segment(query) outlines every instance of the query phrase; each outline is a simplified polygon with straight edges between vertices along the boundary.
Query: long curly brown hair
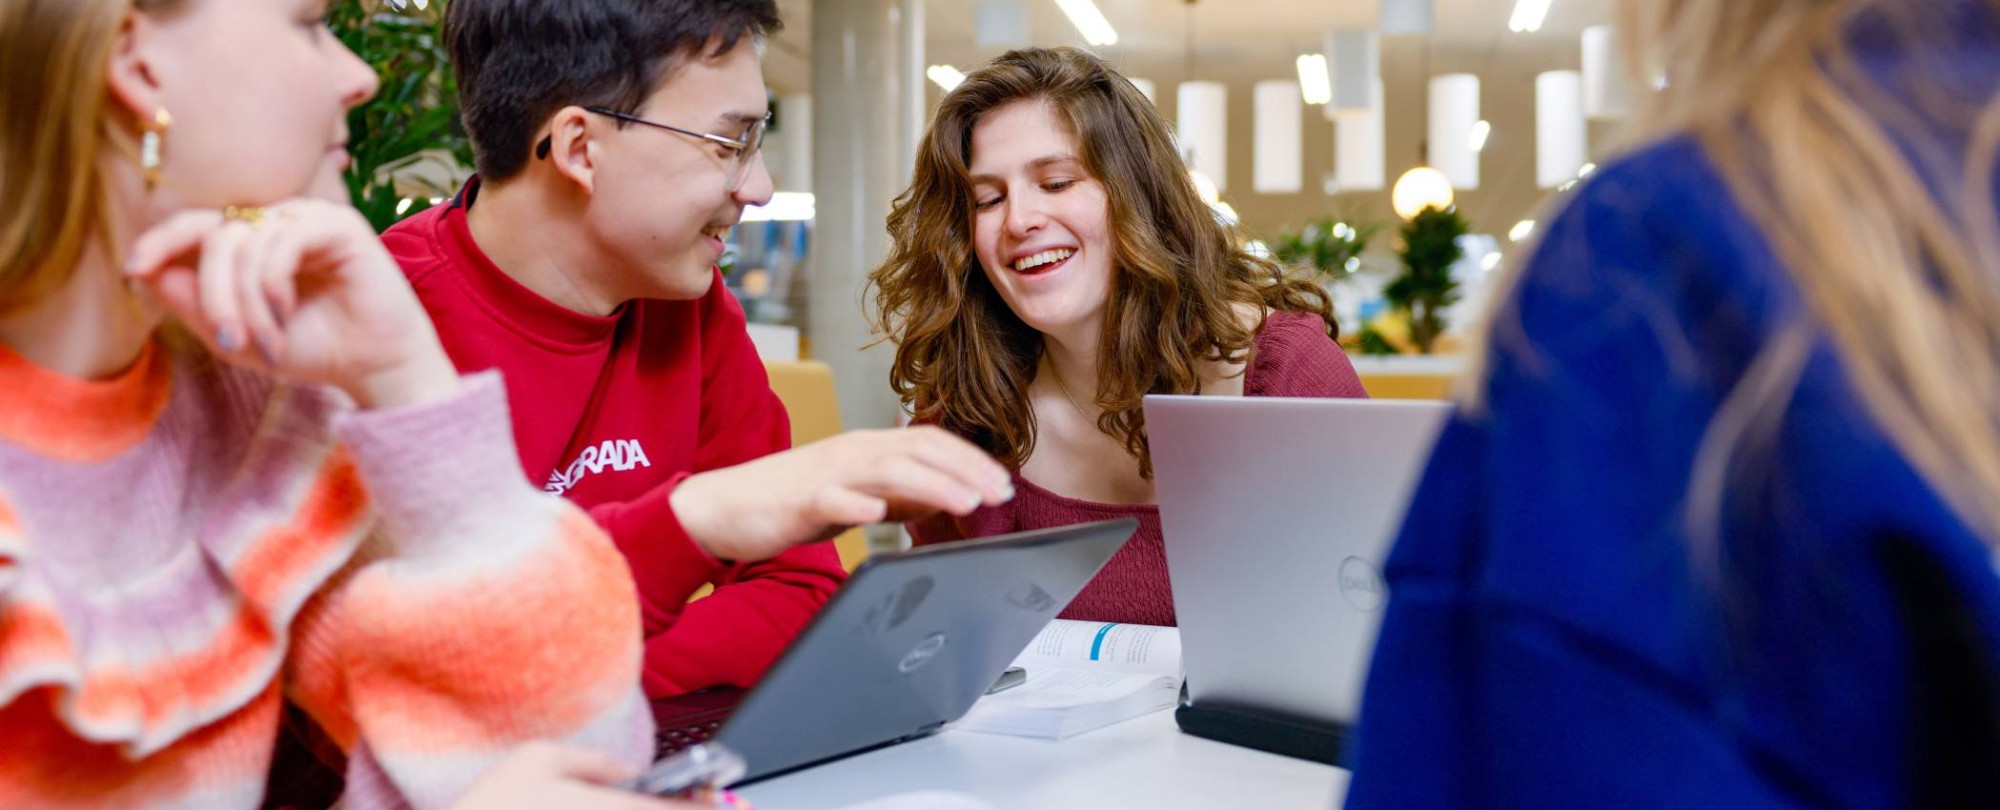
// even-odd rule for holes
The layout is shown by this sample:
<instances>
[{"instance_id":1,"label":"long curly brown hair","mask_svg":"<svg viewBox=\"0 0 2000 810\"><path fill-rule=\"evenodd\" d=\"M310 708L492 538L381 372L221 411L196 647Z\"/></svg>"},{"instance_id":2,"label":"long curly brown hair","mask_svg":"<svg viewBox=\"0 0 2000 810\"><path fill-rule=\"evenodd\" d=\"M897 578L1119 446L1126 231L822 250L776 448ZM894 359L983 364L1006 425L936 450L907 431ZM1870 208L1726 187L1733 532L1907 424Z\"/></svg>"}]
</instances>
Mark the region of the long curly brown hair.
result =
<instances>
[{"instance_id":1,"label":"long curly brown hair","mask_svg":"<svg viewBox=\"0 0 2000 810\"><path fill-rule=\"evenodd\" d=\"M1238 233L1221 223L1196 191L1168 128L1149 100L1103 60L1075 48L1013 50L969 74L943 101L920 146L911 186L898 197L886 224L894 242L889 259L869 276L876 295L875 328L897 347L890 383L917 418L965 437L1017 471L1034 450L1036 423L1026 393L1043 354L1043 337L1013 314L981 270L973 248L974 191L969 176L972 129L984 114L1019 100L1047 102L1074 141L1085 170L1106 189L1113 240L1112 281L1097 361L1099 429L1122 441L1146 478L1152 475L1142 403L1144 395L1197 393L1204 362L1246 362L1263 319L1246 326L1237 307L1318 314L1335 335L1329 300L1321 288L1245 251Z\"/></svg>"}]
</instances>

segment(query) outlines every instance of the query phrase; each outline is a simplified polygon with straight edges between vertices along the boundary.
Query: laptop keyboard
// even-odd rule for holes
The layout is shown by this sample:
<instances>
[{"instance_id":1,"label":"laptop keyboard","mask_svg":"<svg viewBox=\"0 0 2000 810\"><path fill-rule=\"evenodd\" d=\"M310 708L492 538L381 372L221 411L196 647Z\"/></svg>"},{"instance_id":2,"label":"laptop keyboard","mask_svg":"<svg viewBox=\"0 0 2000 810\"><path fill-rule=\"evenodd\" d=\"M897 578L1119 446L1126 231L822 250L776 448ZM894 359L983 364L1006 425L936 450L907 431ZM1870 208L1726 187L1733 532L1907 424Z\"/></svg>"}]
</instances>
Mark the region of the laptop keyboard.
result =
<instances>
[{"instance_id":1,"label":"laptop keyboard","mask_svg":"<svg viewBox=\"0 0 2000 810\"><path fill-rule=\"evenodd\" d=\"M656 735L656 759L668 757L691 746L711 739L723 723L720 718L672 728L662 729Z\"/></svg>"},{"instance_id":2,"label":"laptop keyboard","mask_svg":"<svg viewBox=\"0 0 2000 810\"><path fill-rule=\"evenodd\" d=\"M656 729L656 758L662 758L714 737L746 693L740 688L717 688L651 701L651 707Z\"/></svg>"}]
</instances>

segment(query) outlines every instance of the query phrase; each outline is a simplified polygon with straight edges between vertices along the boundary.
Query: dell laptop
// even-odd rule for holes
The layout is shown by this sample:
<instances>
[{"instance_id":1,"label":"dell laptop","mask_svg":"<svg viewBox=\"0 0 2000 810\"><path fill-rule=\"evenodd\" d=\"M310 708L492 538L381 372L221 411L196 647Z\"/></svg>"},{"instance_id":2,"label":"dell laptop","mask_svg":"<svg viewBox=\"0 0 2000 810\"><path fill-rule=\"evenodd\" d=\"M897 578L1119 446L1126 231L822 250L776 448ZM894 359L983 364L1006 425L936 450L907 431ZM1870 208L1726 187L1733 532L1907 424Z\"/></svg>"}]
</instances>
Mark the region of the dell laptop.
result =
<instances>
[{"instance_id":1,"label":"dell laptop","mask_svg":"<svg viewBox=\"0 0 2000 810\"><path fill-rule=\"evenodd\" d=\"M745 783L928 734L965 714L1045 625L1059 613L1133 533L1137 522L1129 518L923 547L871 557L862 564L752 690L713 690L653 702L662 757L706 739L715 739L747 760Z\"/></svg>"},{"instance_id":2,"label":"dell laptop","mask_svg":"<svg viewBox=\"0 0 2000 810\"><path fill-rule=\"evenodd\" d=\"M1446 402L1174 396L1147 396L1144 403L1170 578L1183 643L1185 694L1176 718L1188 733L1338 765L1343 731L1356 716L1371 651L1387 596L1380 571L1432 447L1453 406Z\"/></svg>"}]
</instances>

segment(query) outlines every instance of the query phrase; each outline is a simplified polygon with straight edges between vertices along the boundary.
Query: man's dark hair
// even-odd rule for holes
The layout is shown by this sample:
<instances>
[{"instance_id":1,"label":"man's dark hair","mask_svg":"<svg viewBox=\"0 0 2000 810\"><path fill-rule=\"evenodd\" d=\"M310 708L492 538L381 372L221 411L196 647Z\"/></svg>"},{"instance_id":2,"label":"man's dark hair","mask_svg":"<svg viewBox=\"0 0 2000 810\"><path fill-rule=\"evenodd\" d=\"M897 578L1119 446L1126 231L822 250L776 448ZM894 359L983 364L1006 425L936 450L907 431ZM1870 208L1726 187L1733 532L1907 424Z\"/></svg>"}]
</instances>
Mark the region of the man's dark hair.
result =
<instances>
[{"instance_id":1,"label":"man's dark hair","mask_svg":"<svg viewBox=\"0 0 2000 810\"><path fill-rule=\"evenodd\" d=\"M445 14L444 39L457 75L463 122L474 148L478 173L491 182L517 175L529 158L535 133L557 111L568 105L601 106L633 113L670 73L692 58L711 59L727 53L745 39L767 39L782 28L774 0L451 0Z\"/></svg>"}]
</instances>

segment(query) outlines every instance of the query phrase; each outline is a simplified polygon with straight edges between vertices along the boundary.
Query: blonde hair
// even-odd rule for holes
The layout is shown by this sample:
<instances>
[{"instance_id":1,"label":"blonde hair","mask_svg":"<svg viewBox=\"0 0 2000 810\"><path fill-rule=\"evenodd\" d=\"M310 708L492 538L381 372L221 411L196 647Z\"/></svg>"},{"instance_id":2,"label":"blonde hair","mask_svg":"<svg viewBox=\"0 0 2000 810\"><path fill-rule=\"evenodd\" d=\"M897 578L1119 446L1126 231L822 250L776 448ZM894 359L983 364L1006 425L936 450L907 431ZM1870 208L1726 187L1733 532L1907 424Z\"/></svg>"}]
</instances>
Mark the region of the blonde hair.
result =
<instances>
[{"instance_id":1,"label":"blonde hair","mask_svg":"<svg viewBox=\"0 0 2000 810\"><path fill-rule=\"evenodd\" d=\"M1686 514L1696 524L1718 521L1731 468L1770 441L1807 361L1812 335L1828 338L1861 399L1901 452L1967 524L1994 544L2000 531L2000 252L1995 246L1994 170L2000 142L2000 104L1990 97L1968 105L1919 80L1906 92L1893 92L1863 72L1850 40L1859 30L1894 46L1919 67L1932 56L1928 47L1955 35L1938 3L1919 0L1624 0L1622 24L1636 87L1666 86L1642 102L1632 141L1692 135L1779 256L1813 316L1765 345L1721 407L1697 453ZM1981 0L1976 10L2000 15L2000 0Z\"/></svg>"},{"instance_id":2,"label":"blonde hair","mask_svg":"<svg viewBox=\"0 0 2000 810\"><path fill-rule=\"evenodd\" d=\"M136 153L131 135L112 123L106 80L110 58L125 17L131 11L176 5L178 0L8 0L0 5L0 52L7 55L8 70L0 71L0 302L0 314L29 305L62 284L81 260L90 239L109 239L105 224L106 185L97 168L101 150L108 144Z\"/></svg>"}]
</instances>

